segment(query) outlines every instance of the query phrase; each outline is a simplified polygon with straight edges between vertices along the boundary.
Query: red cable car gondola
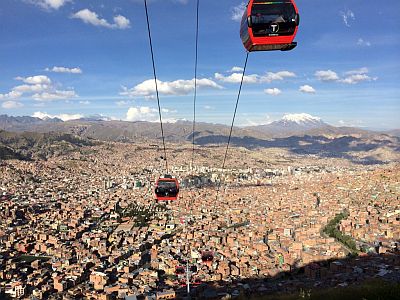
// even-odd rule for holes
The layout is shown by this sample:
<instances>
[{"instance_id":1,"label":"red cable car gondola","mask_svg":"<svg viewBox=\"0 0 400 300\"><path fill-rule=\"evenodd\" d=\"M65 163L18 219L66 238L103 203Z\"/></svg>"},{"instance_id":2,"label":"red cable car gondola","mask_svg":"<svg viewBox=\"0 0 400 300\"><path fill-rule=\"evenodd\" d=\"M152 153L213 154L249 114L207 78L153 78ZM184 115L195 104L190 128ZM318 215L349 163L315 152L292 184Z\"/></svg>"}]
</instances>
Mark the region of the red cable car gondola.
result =
<instances>
[{"instance_id":1,"label":"red cable car gondola","mask_svg":"<svg viewBox=\"0 0 400 300\"><path fill-rule=\"evenodd\" d=\"M286 51L291 50L296 47L297 43L293 41L297 32L300 19L298 9L294 0L271 0L267 1L261 0L250 0L244 13L241 24L240 35L245 48L250 52L255 51L266 51L279 50Z\"/></svg>"},{"instance_id":2,"label":"red cable car gondola","mask_svg":"<svg viewBox=\"0 0 400 300\"><path fill-rule=\"evenodd\" d=\"M214 259L214 255L212 251L210 251L206 250L208 251L203 251L201 255L202 262L206 264L208 263L212 263Z\"/></svg>"},{"instance_id":3,"label":"red cable car gondola","mask_svg":"<svg viewBox=\"0 0 400 300\"><path fill-rule=\"evenodd\" d=\"M184 275L186 272L185 267L180 266L176 266L175 273L175 274L179 276L180 275Z\"/></svg>"},{"instance_id":4,"label":"red cable car gondola","mask_svg":"<svg viewBox=\"0 0 400 300\"><path fill-rule=\"evenodd\" d=\"M156 183L155 192L155 194L157 201L173 201L177 200L179 192L179 185L178 180L169 175L165 175L165 176L158 179Z\"/></svg>"},{"instance_id":5,"label":"red cable car gondola","mask_svg":"<svg viewBox=\"0 0 400 300\"><path fill-rule=\"evenodd\" d=\"M202 284L202 280L199 278L195 278L192 283L192 285L193 285L197 286Z\"/></svg>"}]
</instances>

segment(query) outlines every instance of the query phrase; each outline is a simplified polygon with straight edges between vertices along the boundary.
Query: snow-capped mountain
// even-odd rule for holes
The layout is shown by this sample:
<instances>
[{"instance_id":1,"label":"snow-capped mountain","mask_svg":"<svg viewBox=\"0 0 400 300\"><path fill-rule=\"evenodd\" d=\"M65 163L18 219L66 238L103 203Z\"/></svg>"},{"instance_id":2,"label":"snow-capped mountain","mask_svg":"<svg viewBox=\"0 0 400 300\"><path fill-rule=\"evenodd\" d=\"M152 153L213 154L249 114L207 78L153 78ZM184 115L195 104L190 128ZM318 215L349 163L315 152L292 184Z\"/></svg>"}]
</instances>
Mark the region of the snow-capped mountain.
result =
<instances>
[{"instance_id":1,"label":"snow-capped mountain","mask_svg":"<svg viewBox=\"0 0 400 300\"><path fill-rule=\"evenodd\" d=\"M268 135L277 137L282 136L286 136L304 134L312 130L325 129L329 129L331 126L324 122L321 118L317 117L304 113L298 114L287 114L282 117L282 119L278 120L266 125L251 127L251 129L261 132Z\"/></svg>"},{"instance_id":2,"label":"snow-capped mountain","mask_svg":"<svg viewBox=\"0 0 400 300\"><path fill-rule=\"evenodd\" d=\"M304 124L318 124L322 122L321 118L312 116L308 114L304 113L300 113L302 114L288 114L284 115L281 121L286 122L293 122L299 124L299 125Z\"/></svg>"},{"instance_id":3,"label":"snow-capped mountain","mask_svg":"<svg viewBox=\"0 0 400 300\"><path fill-rule=\"evenodd\" d=\"M300 113L302 114L288 114L284 115L282 119L271 123L271 124L268 125L287 127L285 128L299 128L306 129L324 127L328 125L324 122L323 122L321 118L312 116L308 114L304 113Z\"/></svg>"}]
</instances>

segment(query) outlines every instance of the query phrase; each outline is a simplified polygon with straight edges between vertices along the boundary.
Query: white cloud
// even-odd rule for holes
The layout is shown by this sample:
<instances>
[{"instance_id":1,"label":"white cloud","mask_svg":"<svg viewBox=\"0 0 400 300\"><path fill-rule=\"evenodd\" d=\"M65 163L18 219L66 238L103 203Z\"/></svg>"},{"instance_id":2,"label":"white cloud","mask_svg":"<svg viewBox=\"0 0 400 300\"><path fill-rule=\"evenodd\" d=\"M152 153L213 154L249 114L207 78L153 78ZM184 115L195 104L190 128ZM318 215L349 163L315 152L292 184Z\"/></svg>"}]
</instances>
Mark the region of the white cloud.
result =
<instances>
[{"instance_id":1,"label":"white cloud","mask_svg":"<svg viewBox=\"0 0 400 300\"><path fill-rule=\"evenodd\" d=\"M369 72L368 68L364 67L361 68L353 70L351 70L345 73L347 75L365 74Z\"/></svg>"},{"instance_id":2,"label":"white cloud","mask_svg":"<svg viewBox=\"0 0 400 300\"><path fill-rule=\"evenodd\" d=\"M348 84L355 84L366 81L374 81L378 79L375 77L373 78L365 74L353 74L341 80L340 81L340 82Z\"/></svg>"},{"instance_id":3,"label":"white cloud","mask_svg":"<svg viewBox=\"0 0 400 300\"><path fill-rule=\"evenodd\" d=\"M21 97L22 95L22 93L17 91L14 91L14 90L10 92L5 94L0 94L0 100L7 99L17 99Z\"/></svg>"},{"instance_id":4,"label":"white cloud","mask_svg":"<svg viewBox=\"0 0 400 300\"><path fill-rule=\"evenodd\" d=\"M157 113L156 115L157 110L149 107L141 106L143 107L130 107L127 112L126 116L126 120L129 121L146 121L155 122L157 119Z\"/></svg>"},{"instance_id":5,"label":"white cloud","mask_svg":"<svg viewBox=\"0 0 400 300\"><path fill-rule=\"evenodd\" d=\"M163 118L163 123L170 123L174 124L178 122L179 121L188 121L187 119L183 118L179 119L173 118ZM158 122L158 121L159 120L155 121Z\"/></svg>"},{"instance_id":6,"label":"white cloud","mask_svg":"<svg viewBox=\"0 0 400 300\"><path fill-rule=\"evenodd\" d=\"M245 2L243 2L238 5L234 7L232 7L231 12L231 18L232 20L240 22L241 20L247 5Z\"/></svg>"},{"instance_id":7,"label":"white cloud","mask_svg":"<svg viewBox=\"0 0 400 300\"><path fill-rule=\"evenodd\" d=\"M14 92L21 93L21 95L25 93L36 93L44 91L48 89L49 89L49 85L45 84L31 84L33 85L23 84L25 85L20 85L15 87L12 89Z\"/></svg>"},{"instance_id":8,"label":"white cloud","mask_svg":"<svg viewBox=\"0 0 400 300\"><path fill-rule=\"evenodd\" d=\"M282 80L286 78L291 78L296 77L296 74L292 72L288 71L278 71L280 72L272 73L274 72L269 72L262 76L257 74L245 75L243 79L244 84L245 83L265 83L265 82L269 83L273 81ZM243 75L243 73L233 73L227 76L224 75L220 73L215 73L214 77L218 80L223 82L230 83L240 83Z\"/></svg>"},{"instance_id":9,"label":"white cloud","mask_svg":"<svg viewBox=\"0 0 400 300\"><path fill-rule=\"evenodd\" d=\"M44 75L36 75L38 76L25 77L27 78L21 77L17 77L14 79L19 80L25 82L23 83L32 84L51 84L51 79Z\"/></svg>"},{"instance_id":10,"label":"white cloud","mask_svg":"<svg viewBox=\"0 0 400 300\"><path fill-rule=\"evenodd\" d=\"M366 47L370 47L371 46L371 42L365 40L361 38L359 38L357 42L357 45Z\"/></svg>"},{"instance_id":11,"label":"white cloud","mask_svg":"<svg viewBox=\"0 0 400 300\"><path fill-rule=\"evenodd\" d=\"M187 95L193 92L194 88L194 79L190 80L178 80L170 82L165 82L157 80L158 89L160 94L167 95ZM141 83L130 89L123 87L123 92L119 93L122 94L120 95L133 97L138 96L151 97L156 92L155 87L155 83L153 79L149 79ZM201 88L222 89L222 87L213 81L209 79L197 79L197 87Z\"/></svg>"},{"instance_id":12,"label":"white cloud","mask_svg":"<svg viewBox=\"0 0 400 300\"><path fill-rule=\"evenodd\" d=\"M317 91L311 86L309 85L304 85L300 87L299 90L300 92L313 94L314 93Z\"/></svg>"},{"instance_id":13,"label":"white cloud","mask_svg":"<svg viewBox=\"0 0 400 300\"><path fill-rule=\"evenodd\" d=\"M230 72L243 72L244 69L241 67L234 66L231 70L227 71Z\"/></svg>"},{"instance_id":14,"label":"white cloud","mask_svg":"<svg viewBox=\"0 0 400 300\"><path fill-rule=\"evenodd\" d=\"M66 3L71 2L73 1L71 0L24 0L27 2L38 6L43 8L47 10L54 9L56 10L65 5Z\"/></svg>"},{"instance_id":15,"label":"white cloud","mask_svg":"<svg viewBox=\"0 0 400 300\"><path fill-rule=\"evenodd\" d=\"M20 85L13 87L10 93L4 94L0 94L0 99L16 99L21 97L27 94L35 100L40 101L47 101L64 99L68 99L78 97L74 90L60 90L56 88L56 85L54 85L49 77L42 75L36 75L38 76L24 77L16 77L15 80L23 81L25 84Z\"/></svg>"},{"instance_id":16,"label":"white cloud","mask_svg":"<svg viewBox=\"0 0 400 300\"><path fill-rule=\"evenodd\" d=\"M89 24L96 26L104 27L112 29L126 29L130 27L130 20L125 17L121 15L115 16L113 20L115 20L113 24L108 22L107 20L100 18L98 14L88 9L82 9L71 16L71 18L78 19L82 20L84 23Z\"/></svg>"},{"instance_id":17,"label":"white cloud","mask_svg":"<svg viewBox=\"0 0 400 300\"><path fill-rule=\"evenodd\" d=\"M364 67L359 69L353 70L351 70L345 73L347 77L338 81L348 84L355 84L366 81L373 81L377 80L377 77L371 77L368 75L367 75L369 71L368 68Z\"/></svg>"},{"instance_id":18,"label":"white cloud","mask_svg":"<svg viewBox=\"0 0 400 300\"><path fill-rule=\"evenodd\" d=\"M280 72L272 73L274 72L269 72L265 75L260 77L260 82L266 82L270 83L270 82L279 80L283 80L286 78L292 78L296 77L296 74L292 72L288 71L278 71Z\"/></svg>"},{"instance_id":19,"label":"white cloud","mask_svg":"<svg viewBox=\"0 0 400 300\"><path fill-rule=\"evenodd\" d=\"M46 101L61 100L75 98L79 96L72 90L54 90L52 91L34 94L32 97L34 100L41 101Z\"/></svg>"},{"instance_id":20,"label":"white cloud","mask_svg":"<svg viewBox=\"0 0 400 300\"><path fill-rule=\"evenodd\" d=\"M232 73L232 74L228 76L224 76L224 75L219 73L215 73L215 79L216 79L223 82L230 83L240 83L243 75L243 73ZM243 78L243 82L246 83L258 83L259 81L259 76L255 74L251 74L253 75L245 75Z\"/></svg>"},{"instance_id":21,"label":"white cloud","mask_svg":"<svg viewBox=\"0 0 400 300\"><path fill-rule=\"evenodd\" d=\"M335 72L331 70L319 70L321 71L316 71L315 74L314 74L317 79L321 81L336 81L340 78L339 77L336 72Z\"/></svg>"},{"instance_id":22,"label":"white cloud","mask_svg":"<svg viewBox=\"0 0 400 300\"><path fill-rule=\"evenodd\" d=\"M62 120L63 121L67 121L80 119L84 117L84 115L80 114L64 114L52 115L45 112L42 112L38 111L40 112L36 112L31 116L34 117L39 118L44 120L47 119L51 118L49 119L57 118Z\"/></svg>"},{"instance_id":23,"label":"white cloud","mask_svg":"<svg viewBox=\"0 0 400 300\"><path fill-rule=\"evenodd\" d=\"M206 106L205 104L204 109L209 110L213 110L214 108L214 107L207 105Z\"/></svg>"},{"instance_id":24,"label":"white cloud","mask_svg":"<svg viewBox=\"0 0 400 300\"><path fill-rule=\"evenodd\" d=\"M45 70L50 72L61 73L81 74L82 74L82 70L81 69L77 67L76 68L58 67L56 66L52 68L46 68Z\"/></svg>"},{"instance_id":25,"label":"white cloud","mask_svg":"<svg viewBox=\"0 0 400 300\"><path fill-rule=\"evenodd\" d=\"M2 108L7 109L14 109L19 108L25 106L21 103L16 101L7 101L2 103Z\"/></svg>"},{"instance_id":26,"label":"white cloud","mask_svg":"<svg viewBox=\"0 0 400 300\"><path fill-rule=\"evenodd\" d=\"M113 17L115 25L115 26L120 29L126 29L130 27L130 20L125 17L121 15L120 15Z\"/></svg>"},{"instance_id":27,"label":"white cloud","mask_svg":"<svg viewBox=\"0 0 400 300\"><path fill-rule=\"evenodd\" d=\"M72 18L80 19L85 23L90 24L96 26L101 26L111 28L112 26L112 24L108 23L108 21L104 19L100 19L97 13L93 12L88 9L83 9L73 15L72 14Z\"/></svg>"},{"instance_id":28,"label":"white cloud","mask_svg":"<svg viewBox=\"0 0 400 300\"><path fill-rule=\"evenodd\" d=\"M269 115L267 114L264 115L260 117L254 118L255 117L248 118L248 114L242 114L242 115L245 119L245 121L242 121L240 125L239 123L238 126L242 127L253 126L257 126L269 124L273 121Z\"/></svg>"},{"instance_id":29,"label":"white cloud","mask_svg":"<svg viewBox=\"0 0 400 300\"><path fill-rule=\"evenodd\" d=\"M377 77L371 77L367 75L369 71L367 67L363 67L358 69L348 71L344 73L345 77L344 78L340 78L337 74L336 72L330 70L324 71L318 71L315 73L315 77L320 80L323 81L334 81L349 84L356 84L360 82L367 81L373 81L377 80Z\"/></svg>"},{"instance_id":30,"label":"white cloud","mask_svg":"<svg viewBox=\"0 0 400 300\"><path fill-rule=\"evenodd\" d=\"M157 109L145 106L140 106L136 107L130 107L127 112L125 121L129 121L133 122L138 121L155 122L159 122L159 118L158 111ZM167 118L163 115L163 123L175 123L179 120L172 118ZM176 111L177 110L162 109L163 114L175 113Z\"/></svg>"},{"instance_id":31,"label":"white cloud","mask_svg":"<svg viewBox=\"0 0 400 300\"><path fill-rule=\"evenodd\" d=\"M347 27L351 27L351 21L354 21L355 19L355 14L349 9L345 10L347 11L340 11L340 16L342 17L343 21L343 22Z\"/></svg>"},{"instance_id":32,"label":"white cloud","mask_svg":"<svg viewBox=\"0 0 400 300\"><path fill-rule=\"evenodd\" d=\"M165 114L171 113L175 113L178 111L176 110L172 110L167 108L163 108L161 109L162 113L167 113Z\"/></svg>"},{"instance_id":33,"label":"white cloud","mask_svg":"<svg viewBox=\"0 0 400 300\"><path fill-rule=\"evenodd\" d=\"M269 88L264 90L265 93L273 96L277 96L283 92L280 89L276 88Z\"/></svg>"},{"instance_id":34,"label":"white cloud","mask_svg":"<svg viewBox=\"0 0 400 300\"><path fill-rule=\"evenodd\" d=\"M88 105L92 102L85 100L87 101L79 101L80 104L84 105Z\"/></svg>"},{"instance_id":35,"label":"white cloud","mask_svg":"<svg viewBox=\"0 0 400 300\"><path fill-rule=\"evenodd\" d=\"M338 123L339 126L352 127L356 127L365 126L364 121L360 120L354 120L353 118L353 120L349 122L350 121L339 120Z\"/></svg>"},{"instance_id":36,"label":"white cloud","mask_svg":"<svg viewBox=\"0 0 400 300\"><path fill-rule=\"evenodd\" d=\"M47 85L43 84L35 84L29 85L25 85L20 85L13 88L12 91L6 94L0 94L0 99L16 99L21 97L25 94L30 94L34 93L32 96L33 99L39 101L46 101L66 99L75 98L79 96L72 90L57 90L52 86Z\"/></svg>"}]
</instances>

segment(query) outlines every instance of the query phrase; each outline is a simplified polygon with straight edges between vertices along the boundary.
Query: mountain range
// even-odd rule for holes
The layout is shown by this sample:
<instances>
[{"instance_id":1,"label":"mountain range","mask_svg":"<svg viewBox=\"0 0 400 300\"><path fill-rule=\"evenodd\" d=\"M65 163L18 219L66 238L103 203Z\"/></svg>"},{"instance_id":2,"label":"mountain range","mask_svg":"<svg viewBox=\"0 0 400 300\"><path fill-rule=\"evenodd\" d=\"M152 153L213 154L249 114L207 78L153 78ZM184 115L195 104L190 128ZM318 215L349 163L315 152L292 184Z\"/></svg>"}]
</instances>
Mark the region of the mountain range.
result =
<instances>
[{"instance_id":1,"label":"mountain range","mask_svg":"<svg viewBox=\"0 0 400 300\"><path fill-rule=\"evenodd\" d=\"M160 134L159 123L141 121L131 122L111 120L103 116L92 116L65 122L57 118L39 118L27 116L19 117L0 115L0 129L9 131L60 132L76 134L80 136L89 137L101 140L120 141L133 141L141 138L148 139L158 138ZM326 123L321 119L307 114L290 114L285 116L280 120L265 125L242 127L235 127L233 132L234 136L241 137L245 136L265 139L291 137L289 136L320 135L334 136L353 135L358 135L369 136L379 134L378 132L370 131L352 127L338 127L332 126ZM165 123L166 137L168 141L175 142L192 141L192 122L186 121L179 121L175 123ZM195 138L213 135L224 135L229 134L229 127L225 125L200 122L196 124ZM395 130L390 132L397 137L398 131Z\"/></svg>"},{"instance_id":2,"label":"mountain range","mask_svg":"<svg viewBox=\"0 0 400 300\"><path fill-rule=\"evenodd\" d=\"M306 114L285 115L282 119L266 125L234 128L231 142L233 146L244 147L248 149L267 148L283 148L300 155L316 155L322 157L332 157L347 158L353 161L364 163L386 162L400 160L400 138L393 134L393 135L350 127L336 127L328 124L319 118ZM93 139L101 141L130 142L147 142L160 140L160 124L150 122L132 122L109 120L105 121L103 115L101 118L93 117L65 122L60 119L54 118L14 117L0 114L0 130L19 133L24 140L28 131L42 134L38 141L43 141L51 133L56 136L52 139L59 142L62 138L69 143L73 142L71 148L82 143L81 140L93 141ZM219 144L226 144L230 130L226 125L197 122L194 134L192 122L184 121L179 121L175 123L164 123L165 138L168 142L179 143L190 143L194 135L195 144L204 146ZM79 138L77 141L73 137ZM51 139L44 143L49 143Z\"/></svg>"},{"instance_id":3,"label":"mountain range","mask_svg":"<svg viewBox=\"0 0 400 300\"><path fill-rule=\"evenodd\" d=\"M332 126L324 122L321 118L312 116L308 114L292 114L286 115L281 119L270 124L247 127L247 129L253 130L272 138L308 135L349 135L360 134L366 135L371 132L358 128L350 127L338 127Z\"/></svg>"}]
</instances>

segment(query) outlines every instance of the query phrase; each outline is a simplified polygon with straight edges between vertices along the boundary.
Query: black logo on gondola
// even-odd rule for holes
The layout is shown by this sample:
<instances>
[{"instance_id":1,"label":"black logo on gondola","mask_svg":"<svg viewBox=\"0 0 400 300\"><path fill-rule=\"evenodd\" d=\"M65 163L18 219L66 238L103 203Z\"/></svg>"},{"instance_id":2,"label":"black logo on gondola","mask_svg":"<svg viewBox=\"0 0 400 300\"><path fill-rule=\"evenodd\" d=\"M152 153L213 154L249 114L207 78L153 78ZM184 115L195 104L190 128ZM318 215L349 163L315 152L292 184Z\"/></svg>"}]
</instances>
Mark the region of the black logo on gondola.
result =
<instances>
[{"instance_id":1,"label":"black logo on gondola","mask_svg":"<svg viewBox=\"0 0 400 300\"><path fill-rule=\"evenodd\" d=\"M279 24L275 23L273 23L270 25L270 29L272 33L277 33L279 30Z\"/></svg>"}]
</instances>

